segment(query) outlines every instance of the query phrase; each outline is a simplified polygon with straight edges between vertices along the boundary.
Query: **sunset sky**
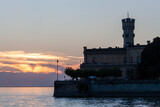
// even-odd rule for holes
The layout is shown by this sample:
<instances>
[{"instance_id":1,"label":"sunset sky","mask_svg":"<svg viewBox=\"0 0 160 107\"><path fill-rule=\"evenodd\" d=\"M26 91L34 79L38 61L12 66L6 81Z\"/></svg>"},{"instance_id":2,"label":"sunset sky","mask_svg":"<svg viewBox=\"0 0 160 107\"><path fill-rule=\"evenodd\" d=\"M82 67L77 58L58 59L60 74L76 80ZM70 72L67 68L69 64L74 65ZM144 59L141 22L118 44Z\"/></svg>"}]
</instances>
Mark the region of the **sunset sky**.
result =
<instances>
[{"instance_id":1,"label":"sunset sky","mask_svg":"<svg viewBox=\"0 0 160 107\"><path fill-rule=\"evenodd\" d=\"M127 17L127 12L129 12L129 16L136 19L135 26L135 43L146 44L146 40L151 40L155 37L160 35L160 13L159 15L160 7L160 0L0 0L0 86L51 86L56 78L56 60L59 60L59 75L61 79L64 79L64 69L69 66L74 68L78 68L82 60L83 63L83 46L87 46L88 48L107 47L123 46L122 32L122 28L121 19Z\"/></svg>"}]
</instances>

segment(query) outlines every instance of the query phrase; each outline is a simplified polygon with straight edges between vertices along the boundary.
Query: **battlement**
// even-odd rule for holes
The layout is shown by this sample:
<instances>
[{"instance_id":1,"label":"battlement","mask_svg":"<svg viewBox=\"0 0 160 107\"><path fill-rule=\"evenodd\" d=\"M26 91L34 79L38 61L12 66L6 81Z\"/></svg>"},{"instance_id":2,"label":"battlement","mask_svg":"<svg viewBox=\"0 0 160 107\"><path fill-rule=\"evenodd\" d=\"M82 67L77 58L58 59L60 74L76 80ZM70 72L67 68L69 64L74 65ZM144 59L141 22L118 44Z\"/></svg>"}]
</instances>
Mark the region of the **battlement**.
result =
<instances>
[{"instance_id":1,"label":"battlement","mask_svg":"<svg viewBox=\"0 0 160 107\"><path fill-rule=\"evenodd\" d=\"M135 27L134 28L135 19L127 18L126 19L122 19L122 26L123 30L128 29L128 30L131 29L133 30Z\"/></svg>"},{"instance_id":2,"label":"battlement","mask_svg":"<svg viewBox=\"0 0 160 107\"><path fill-rule=\"evenodd\" d=\"M135 21L135 19L127 18L126 19L122 19L122 23L129 23L127 22L131 23L134 23Z\"/></svg>"}]
</instances>

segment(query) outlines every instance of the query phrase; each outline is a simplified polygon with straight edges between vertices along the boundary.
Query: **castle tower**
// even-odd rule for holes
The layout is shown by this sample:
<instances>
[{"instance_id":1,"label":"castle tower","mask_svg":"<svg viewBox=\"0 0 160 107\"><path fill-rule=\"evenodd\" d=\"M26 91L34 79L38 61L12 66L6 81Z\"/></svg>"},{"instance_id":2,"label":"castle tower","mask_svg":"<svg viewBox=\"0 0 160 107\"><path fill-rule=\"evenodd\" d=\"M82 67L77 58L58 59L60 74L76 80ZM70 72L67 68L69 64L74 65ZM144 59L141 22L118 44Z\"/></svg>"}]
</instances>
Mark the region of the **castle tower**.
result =
<instances>
[{"instance_id":1,"label":"castle tower","mask_svg":"<svg viewBox=\"0 0 160 107\"><path fill-rule=\"evenodd\" d=\"M124 48L130 46L134 46L134 36L135 38L134 29L135 19L133 19L129 18L129 16L128 14L128 18L122 19L122 23L123 35L124 42L123 46Z\"/></svg>"}]
</instances>

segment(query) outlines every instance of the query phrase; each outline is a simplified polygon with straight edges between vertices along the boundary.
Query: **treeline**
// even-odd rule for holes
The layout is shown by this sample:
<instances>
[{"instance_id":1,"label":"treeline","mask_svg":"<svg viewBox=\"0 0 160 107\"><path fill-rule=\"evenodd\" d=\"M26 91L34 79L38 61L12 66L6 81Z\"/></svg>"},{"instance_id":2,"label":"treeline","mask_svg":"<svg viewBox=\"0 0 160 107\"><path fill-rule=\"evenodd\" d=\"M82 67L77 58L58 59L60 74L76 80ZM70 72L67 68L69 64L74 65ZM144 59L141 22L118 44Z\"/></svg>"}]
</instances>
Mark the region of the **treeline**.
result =
<instances>
[{"instance_id":1,"label":"treeline","mask_svg":"<svg viewBox=\"0 0 160 107\"><path fill-rule=\"evenodd\" d=\"M75 70L70 67L67 67L65 70L65 74L71 77L73 80L79 78L77 77L82 78L87 78L91 76L100 77L103 79L104 77L108 77L113 76L114 77L118 77L122 76L122 71L118 68L108 69L104 68L106 69L93 70L87 69L81 70L83 69L77 69Z\"/></svg>"}]
</instances>

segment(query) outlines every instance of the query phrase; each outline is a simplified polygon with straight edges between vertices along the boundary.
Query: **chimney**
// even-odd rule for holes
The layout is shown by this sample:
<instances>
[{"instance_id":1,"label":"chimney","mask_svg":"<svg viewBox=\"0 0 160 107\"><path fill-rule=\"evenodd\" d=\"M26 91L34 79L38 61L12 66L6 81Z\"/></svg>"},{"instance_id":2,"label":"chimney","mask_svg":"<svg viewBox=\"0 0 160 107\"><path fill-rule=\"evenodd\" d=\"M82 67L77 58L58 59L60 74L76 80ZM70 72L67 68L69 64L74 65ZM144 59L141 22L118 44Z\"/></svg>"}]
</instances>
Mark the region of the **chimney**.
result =
<instances>
[{"instance_id":1,"label":"chimney","mask_svg":"<svg viewBox=\"0 0 160 107\"><path fill-rule=\"evenodd\" d=\"M87 47L85 46L83 48L85 52L87 49Z\"/></svg>"},{"instance_id":2,"label":"chimney","mask_svg":"<svg viewBox=\"0 0 160 107\"><path fill-rule=\"evenodd\" d=\"M147 45L151 43L150 42L148 39L147 44Z\"/></svg>"}]
</instances>

